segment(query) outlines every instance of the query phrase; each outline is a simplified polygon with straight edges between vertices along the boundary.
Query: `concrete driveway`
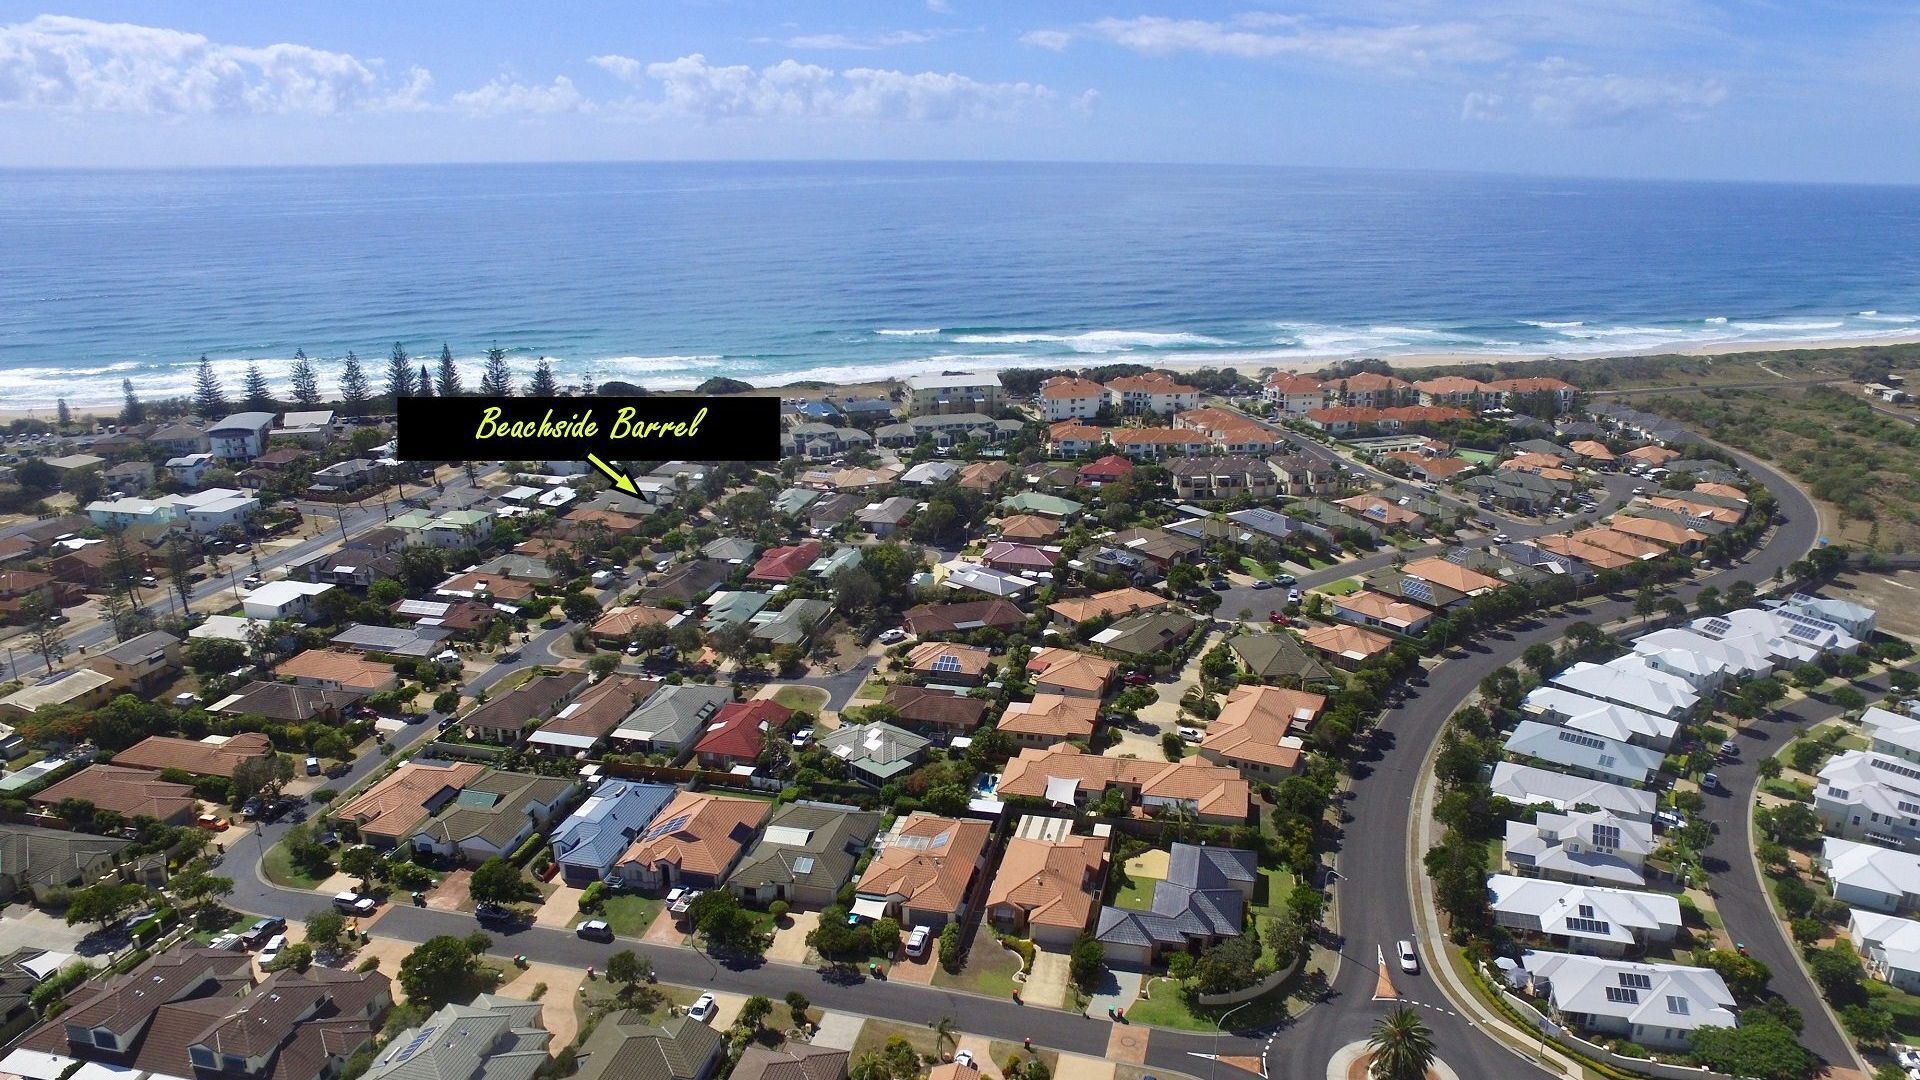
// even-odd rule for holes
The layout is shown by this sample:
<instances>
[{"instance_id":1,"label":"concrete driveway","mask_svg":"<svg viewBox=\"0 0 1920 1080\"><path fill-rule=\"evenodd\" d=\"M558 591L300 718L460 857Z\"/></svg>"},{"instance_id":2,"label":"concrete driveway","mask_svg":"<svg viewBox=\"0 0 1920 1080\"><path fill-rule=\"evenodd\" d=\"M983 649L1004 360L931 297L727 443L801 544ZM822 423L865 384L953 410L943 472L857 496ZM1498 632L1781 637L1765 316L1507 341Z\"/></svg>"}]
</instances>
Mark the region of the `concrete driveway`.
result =
<instances>
[{"instance_id":1,"label":"concrete driveway","mask_svg":"<svg viewBox=\"0 0 1920 1080\"><path fill-rule=\"evenodd\" d=\"M773 941L769 947L765 957L770 961L803 964L807 962L809 950L806 939L819 924L819 912L791 912L787 919L788 925L776 929Z\"/></svg>"},{"instance_id":2,"label":"concrete driveway","mask_svg":"<svg viewBox=\"0 0 1920 1080\"><path fill-rule=\"evenodd\" d=\"M1070 957L1068 953L1037 945L1033 965L1022 990L1022 997L1031 1004L1063 1008L1067 1000L1069 980Z\"/></svg>"},{"instance_id":3,"label":"concrete driveway","mask_svg":"<svg viewBox=\"0 0 1920 1080\"><path fill-rule=\"evenodd\" d=\"M541 926L564 928L571 926L575 917L580 915L579 899L584 889L561 884L542 904L534 916L534 924Z\"/></svg>"},{"instance_id":4,"label":"concrete driveway","mask_svg":"<svg viewBox=\"0 0 1920 1080\"><path fill-rule=\"evenodd\" d=\"M61 952L81 953L83 940L92 928L92 924L68 925L65 921L23 904L15 904L0 911L0 954L7 954L23 947Z\"/></svg>"}]
</instances>

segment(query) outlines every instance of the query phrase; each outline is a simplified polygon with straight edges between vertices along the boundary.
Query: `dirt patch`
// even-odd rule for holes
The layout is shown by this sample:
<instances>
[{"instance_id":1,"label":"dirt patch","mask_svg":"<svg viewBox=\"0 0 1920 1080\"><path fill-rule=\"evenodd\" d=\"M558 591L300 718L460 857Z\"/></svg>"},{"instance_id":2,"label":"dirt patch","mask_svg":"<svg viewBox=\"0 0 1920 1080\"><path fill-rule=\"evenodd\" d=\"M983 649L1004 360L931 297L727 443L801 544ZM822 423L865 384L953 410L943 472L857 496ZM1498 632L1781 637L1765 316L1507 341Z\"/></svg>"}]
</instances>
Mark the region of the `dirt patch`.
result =
<instances>
[{"instance_id":1,"label":"dirt patch","mask_svg":"<svg viewBox=\"0 0 1920 1080\"><path fill-rule=\"evenodd\" d=\"M1834 583L1821 591L1825 595L1875 608L1878 613L1877 626L1879 630L1913 641L1920 641L1920 571L1850 573L1839 576Z\"/></svg>"},{"instance_id":2,"label":"dirt patch","mask_svg":"<svg viewBox=\"0 0 1920 1080\"><path fill-rule=\"evenodd\" d=\"M425 894L425 906L431 909L445 911L471 910L471 899L469 889L471 871L463 868L449 872L434 888Z\"/></svg>"}]
</instances>

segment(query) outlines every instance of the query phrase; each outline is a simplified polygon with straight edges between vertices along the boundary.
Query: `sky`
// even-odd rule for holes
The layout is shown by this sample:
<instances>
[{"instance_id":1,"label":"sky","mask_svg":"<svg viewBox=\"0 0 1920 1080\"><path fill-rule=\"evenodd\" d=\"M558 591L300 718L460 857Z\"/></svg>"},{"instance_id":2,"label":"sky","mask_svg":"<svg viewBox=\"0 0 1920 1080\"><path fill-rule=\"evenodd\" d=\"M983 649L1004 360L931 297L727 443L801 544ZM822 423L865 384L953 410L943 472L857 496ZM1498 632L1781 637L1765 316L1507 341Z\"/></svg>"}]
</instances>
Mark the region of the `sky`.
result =
<instances>
[{"instance_id":1,"label":"sky","mask_svg":"<svg viewBox=\"0 0 1920 1080\"><path fill-rule=\"evenodd\" d=\"M439 0L286 4L241 0L102 2L51 9L0 1L0 167L143 167L676 159L934 159L1207 162L1675 178L1920 183L1920 4L1874 0L1314 0L1272 4L1165 0L898 0L828 3L799 0L547 0L539 5Z\"/></svg>"}]
</instances>

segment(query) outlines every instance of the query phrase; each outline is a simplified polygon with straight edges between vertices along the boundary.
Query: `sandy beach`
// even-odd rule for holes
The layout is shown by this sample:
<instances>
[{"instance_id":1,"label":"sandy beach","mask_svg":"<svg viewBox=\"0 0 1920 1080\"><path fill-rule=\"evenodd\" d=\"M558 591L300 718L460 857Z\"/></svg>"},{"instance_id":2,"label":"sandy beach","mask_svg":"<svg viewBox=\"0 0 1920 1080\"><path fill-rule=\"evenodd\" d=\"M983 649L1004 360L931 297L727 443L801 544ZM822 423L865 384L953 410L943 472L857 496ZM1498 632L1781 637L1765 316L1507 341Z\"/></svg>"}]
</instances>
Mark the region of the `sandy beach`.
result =
<instances>
[{"instance_id":1,"label":"sandy beach","mask_svg":"<svg viewBox=\"0 0 1920 1080\"><path fill-rule=\"evenodd\" d=\"M1190 358L1150 352L1095 354L1061 359L1059 366L1093 367L1123 363L1141 363L1172 371L1212 368L1235 370L1251 378L1263 371L1311 372L1345 360L1375 357L1400 370L1549 361L1581 363L1633 356L1717 356L1794 351L1820 351L1920 344L1920 330L1913 333L1865 339L1846 339L1711 343L1686 347L1613 352L1603 354L1434 352L1381 354L1364 352L1238 363L1200 356ZM803 378L757 386L750 393L758 395L807 396L826 390L836 394L859 396L886 396L901 380L885 379L830 385ZM0 424L19 419L54 420L55 408L0 408ZM73 405L72 412L76 418L95 417L108 423L117 419L118 407L102 405Z\"/></svg>"}]
</instances>

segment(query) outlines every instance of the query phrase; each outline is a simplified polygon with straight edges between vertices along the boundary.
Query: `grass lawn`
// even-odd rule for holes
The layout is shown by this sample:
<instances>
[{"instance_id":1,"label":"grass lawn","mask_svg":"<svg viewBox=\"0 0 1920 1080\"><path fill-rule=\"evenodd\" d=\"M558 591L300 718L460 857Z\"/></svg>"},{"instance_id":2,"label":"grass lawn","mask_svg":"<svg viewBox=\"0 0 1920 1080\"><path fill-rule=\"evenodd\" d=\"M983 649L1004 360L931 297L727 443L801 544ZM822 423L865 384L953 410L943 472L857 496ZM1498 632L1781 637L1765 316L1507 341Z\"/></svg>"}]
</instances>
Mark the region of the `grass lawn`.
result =
<instances>
[{"instance_id":1,"label":"grass lawn","mask_svg":"<svg viewBox=\"0 0 1920 1080\"><path fill-rule=\"evenodd\" d=\"M665 1020L666 1005L689 1006L698 998L700 991L665 983L643 984L629 997L619 995L620 987L609 982L601 975L583 983L583 992L574 997L574 1009L580 1029L583 1033L590 1018L616 1009L635 1008L649 1021ZM785 1011L784 1003L776 1002L776 1011Z\"/></svg>"},{"instance_id":2,"label":"grass lawn","mask_svg":"<svg viewBox=\"0 0 1920 1080\"><path fill-rule=\"evenodd\" d=\"M1920 1042L1920 998L1877 980L1869 980L1866 984L1866 992L1873 1003L1886 1007L1893 1016L1895 1027L1903 1041L1910 1043Z\"/></svg>"},{"instance_id":3,"label":"grass lawn","mask_svg":"<svg viewBox=\"0 0 1920 1080\"><path fill-rule=\"evenodd\" d=\"M1112 905L1130 910L1144 911L1150 909L1155 889L1158 883L1157 879L1142 877L1130 877L1127 885L1117 892Z\"/></svg>"},{"instance_id":4,"label":"grass lawn","mask_svg":"<svg viewBox=\"0 0 1920 1080\"><path fill-rule=\"evenodd\" d=\"M20 757L5 763L5 771L17 771L42 760L46 755L47 751L42 748L35 748L27 751Z\"/></svg>"},{"instance_id":5,"label":"grass lawn","mask_svg":"<svg viewBox=\"0 0 1920 1080\"><path fill-rule=\"evenodd\" d=\"M1176 982L1169 978L1155 977L1148 980L1152 996L1139 998L1127 1011L1127 1019L1132 1022L1199 1032L1217 1031L1216 1022L1229 1009L1236 1009L1232 1016L1233 1030L1255 1030L1269 1026L1284 1018L1288 1011L1289 987L1292 981L1247 1004L1218 1007L1190 1007Z\"/></svg>"},{"instance_id":6,"label":"grass lawn","mask_svg":"<svg viewBox=\"0 0 1920 1080\"><path fill-rule=\"evenodd\" d=\"M1002 946L989 931L981 930L960 973L952 974L936 964L933 980L935 986L965 989L1004 1000L1009 999L1017 985L1012 977L1023 967L1020 957Z\"/></svg>"},{"instance_id":7,"label":"grass lawn","mask_svg":"<svg viewBox=\"0 0 1920 1080\"><path fill-rule=\"evenodd\" d=\"M887 684L885 680L875 675L870 675L855 693L854 700L861 700L880 701L884 696Z\"/></svg>"},{"instance_id":8,"label":"grass lawn","mask_svg":"<svg viewBox=\"0 0 1920 1080\"><path fill-rule=\"evenodd\" d=\"M607 897L604 903L602 914L598 916L606 921L614 934L619 936L640 937L652 923L664 906L664 902L660 899L636 894L620 894Z\"/></svg>"},{"instance_id":9,"label":"grass lawn","mask_svg":"<svg viewBox=\"0 0 1920 1080\"><path fill-rule=\"evenodd\" d=\"M1240 571L1258 580L1268 580L1270 576L1259 563L1250 557L1243 556L1240 561Z\"/></svg>"},{"instance_id":10,"label":"grass lawn","mask_svg":"<svg viewBox=\"0 0 1920 1080\"><path fill-rule=\"evenodd\" d=\"M907 1025L876 1019L867 1019L851 1053L851 1058L856 1060L866 1054L878 1051L892 1038L896 1036L903 1038L921 1054L931 1056L935 1054L935 1032L930 1023L924 1026ZM942 1049L951 1054L953 1048L950 1043Z\"/></svg>"},{"instance_id":11,"label":"grass lawn","mask_svg":"<svg viewBox=\"0 0 1920 1080\"><path fill-rule=\"evenodd\" d=\"M220 934L244 925L250 925L254 918L244 913L230 910L224 910L207 917L204 922L197 918L193 919L196 929L188 936L192 940L204 945Z\"/></svg>"},{"instance_id":12,"label":"grass lawn","mask_svg":"<svg viewBox=\"0 0 1920 1080\"><path fill-rule=\"evenodd\" d=\"M1364 587L1358 578L1347 578L1339 581L1316 587L1312 591L1334 596L1347 595L1358 591Z\"/></svg>"},{"instance_id":13,"label":"grass lawn","mask_svg":"<svg viewBox=\"0 0 1920 1080\"><path fill-rule=\"evenodd\" d=\"M284 842L269 848L261 864L262 870L269 882L278 886L310 890L316 888L324 879L309 876L292 861L288 847Z\"/></svg>"},{"instance_id":14,"label":"grass lawn","mask_svg":"<svg viewBox=\"0 0 1920 1080\"><path fill-rule=\"evenodd\" d=\"M825 691L814 687L792 686L783 686L775 692L773 700L778 704L791 710L817 713L827 704L828 696Z\"/></svg>"}]
</instances>

